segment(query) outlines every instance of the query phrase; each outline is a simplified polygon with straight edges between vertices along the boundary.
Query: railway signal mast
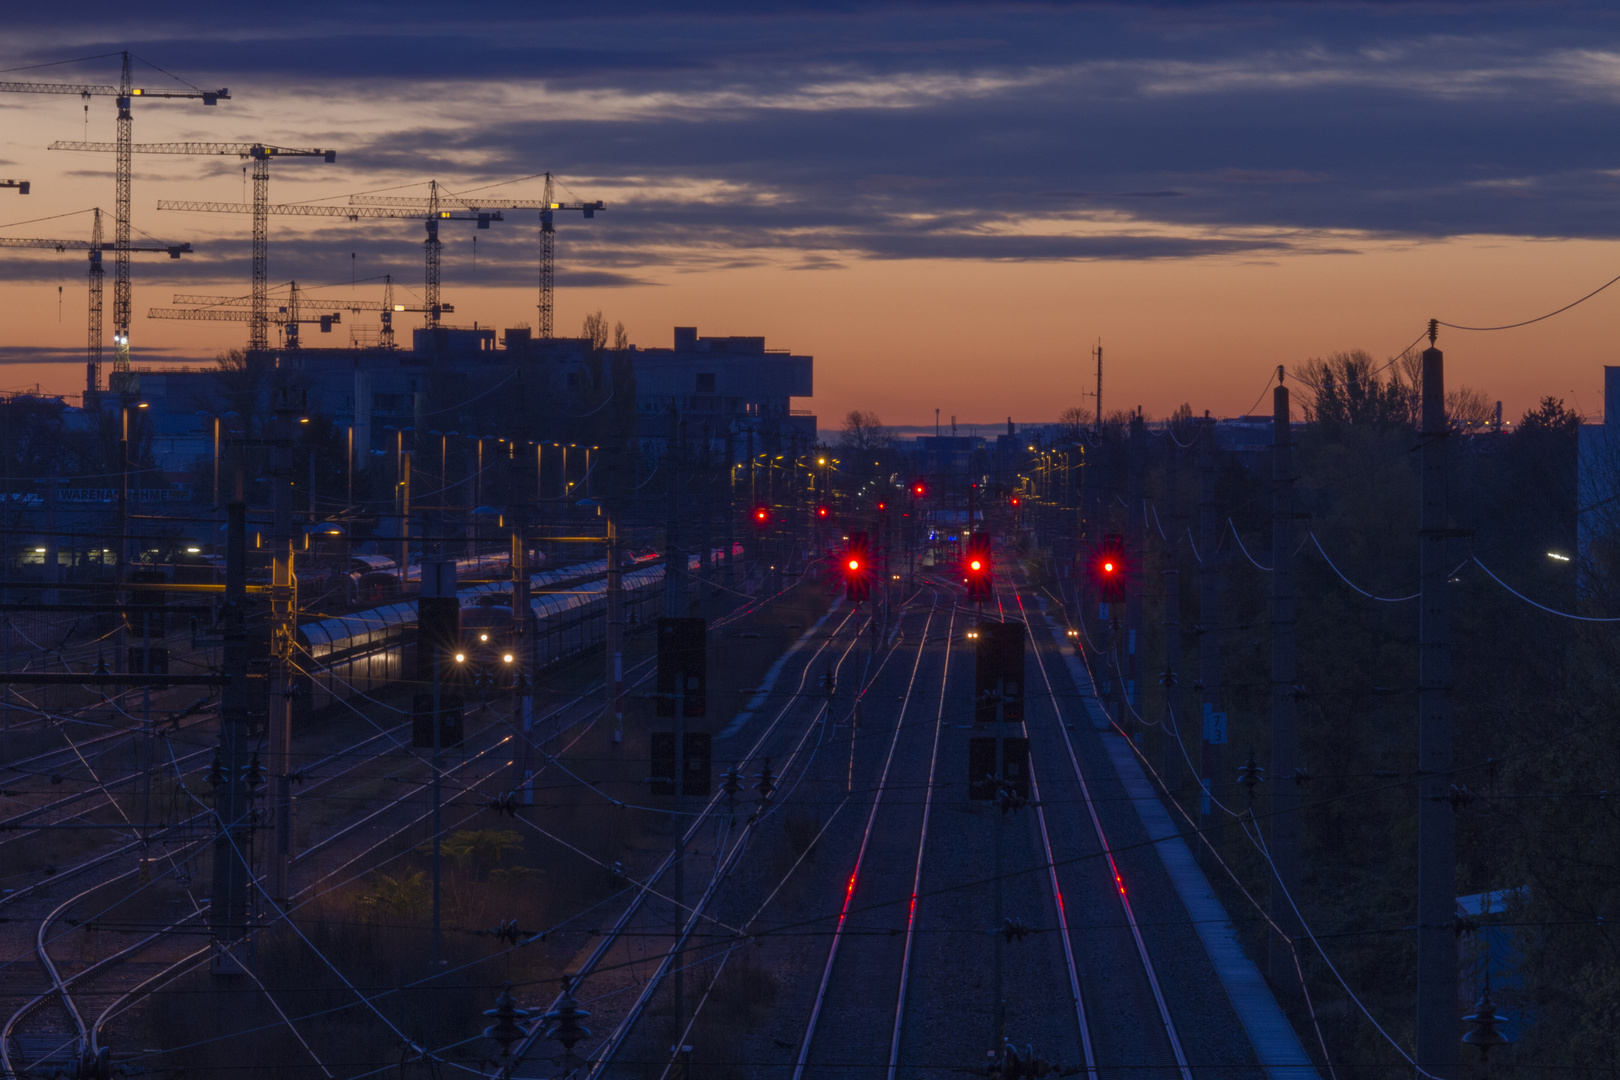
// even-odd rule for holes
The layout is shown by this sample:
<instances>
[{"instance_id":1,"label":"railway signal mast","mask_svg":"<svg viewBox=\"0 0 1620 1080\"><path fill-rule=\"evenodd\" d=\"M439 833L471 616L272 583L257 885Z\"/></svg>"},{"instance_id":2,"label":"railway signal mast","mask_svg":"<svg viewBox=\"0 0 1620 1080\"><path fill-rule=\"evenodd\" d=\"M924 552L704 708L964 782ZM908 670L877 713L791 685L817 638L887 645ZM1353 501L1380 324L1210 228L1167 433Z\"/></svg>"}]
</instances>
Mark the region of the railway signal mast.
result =
<instances>
[{"instance_id":1,"label":"railway signal mast","mask_svg":"<svg viewBox=\"0 0 1620 1080\"><path fill-rule=\"evenodd\" d=\"M840 566L845 582L846 598L854 605L870 599L872 571L872 561L868 534L864 532L851 533L847 548L841 559Z\"/></svg>"},{"instance_id":2,"label":"railway signal mast","mask_svg":"<svg viewBox=\"0 0 1620 1080\"><path fill-rule=\"evenodd\" d=\"M1110 661L1106 676L1114 691L1117 702L1122 703L1124 699L1123 675L1118 654L1122 608L1126 600L1128 569L1124 540L1120 534L1106 534L1092 557L1089 568L1100 606L1099 617L1108 620ZM1116 706L1116 718L1122 718L1123 705Z\"/></svg>"},{"instance_id":3,"label":"railway signal mast","mask_svg":"<svg viewBox=\"0 0 1620 1080\"><path fill-rule=\"evenodd\" d=\"M964 580L967 586L968 598L978 603L990 600L993 594L993 576L991 538L985 533L975 532L969 538L963 565Z\"/></svg>"},{"instance_id":4,"label":"railway signal mast","mask_svg":"<svg viewBox=\"0 0 1620 1080\"><path fill-rule=\"evenodd\" d=\"M20 195L28 195L31 191L31 182L26 180L22 181L9 179L4 180L0 180L0 188L8 188L17 189Z\"/></svg>"}]
</instances>

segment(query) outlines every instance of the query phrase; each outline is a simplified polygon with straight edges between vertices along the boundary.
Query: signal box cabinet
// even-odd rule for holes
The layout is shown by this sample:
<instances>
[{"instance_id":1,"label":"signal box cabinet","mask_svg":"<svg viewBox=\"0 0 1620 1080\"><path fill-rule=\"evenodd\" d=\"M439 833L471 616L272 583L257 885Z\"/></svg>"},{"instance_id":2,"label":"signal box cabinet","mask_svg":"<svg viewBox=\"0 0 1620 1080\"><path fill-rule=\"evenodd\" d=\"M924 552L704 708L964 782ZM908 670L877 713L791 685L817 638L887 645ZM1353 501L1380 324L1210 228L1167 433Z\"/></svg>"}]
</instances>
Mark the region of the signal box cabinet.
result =
<instances>
[{"instance_id":1,"label":"signal box cabinet","mask_svg":"<svg viewBox=\"0 0 1620 1080\"><path fill-rule=\"evenodd\" d=\"M441 749L460 746L464 737L464 703L461 697L441 693L439 716L439 745ZM413 705L413 748L432 749L434 745L433 695L429 693L415 694Z\"/></svg>"},{"instance_id":2,"label":"signal box cabinet","mask_svg":"<svg viewBox=\"0 0 1620 1080\"><path fill-rule=\"evenodd\" d=\"M673 718L676 714L676 697L678 692L683 700L683 716L690 718L700 718L706 716L707 649L706 620L702 618L676 617L660 617L657 622L657 685L656 716Z\"/></svg>"},{"instance_id":3,"label":"signal box cabinet","mask_svg":"<svg viewBox=\"0 0 1620 1080\"><path fill-rule=\"evenodd\" d=\"M1008 722L1023 722L1024 716L1025 625L1020 622L981 622L975 653L975 720L981 724L997 721L999 704L1001 718Z\"/></svg>"},{"instance_id":4,"label":"signal box cabinet","mask_svg":"<svg viewBox=\"0 0 1620 1080\"><path fill-rule=\"evenodd\" d=\"M709 733L689 732L684 735L685 760L679 772L682 781L681 794L708 798L712 790L712 739ZM653 732L650 737L651 751L650 790L655 795L676 795L676 735L672 732Z\"/></svg>"},{"instance_id":5,"label":"signal box cabinet","mask_svg":"<svg viewBox=\"0 0 1620 1080\"><path fill-rule=\"evenodd\" d=\"M998 738L994 736L977 736L969 738L968 753L968 792L970 801L995 801L998 786L997 749ZM999 774L1002 786L1019 798L1028 799L1031 795L1029 759L1030 753L1028 737L1007 736L999 739L1001 758Z\"/></svg>"}]
</instances>

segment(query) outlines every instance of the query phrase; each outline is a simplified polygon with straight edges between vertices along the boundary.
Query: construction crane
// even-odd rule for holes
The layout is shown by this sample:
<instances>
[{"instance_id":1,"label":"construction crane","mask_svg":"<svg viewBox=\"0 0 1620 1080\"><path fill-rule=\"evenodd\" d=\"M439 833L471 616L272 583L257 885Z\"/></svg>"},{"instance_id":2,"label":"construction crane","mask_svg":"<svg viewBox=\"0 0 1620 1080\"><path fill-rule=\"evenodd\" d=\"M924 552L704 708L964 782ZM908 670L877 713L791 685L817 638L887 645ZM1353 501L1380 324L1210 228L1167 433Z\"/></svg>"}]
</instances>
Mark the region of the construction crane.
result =
<instances>
[{"instance_id":1,"label":"construction crane","mask_svg":"<svg viewBox=\"0 0 1620 1080\"><path fill-rule=\"evenodd\" d=\"M175 89L159 90L133 87L131 53L123 51L120 86L0 81L0 93L34 93L80 96L87 104L90 97L114 97L117 109L115 179L114 237L112 248L115 264L114 299L115 371L127 371L129 364L129 331L132 308L130 269L132 126L131 102L134 98L179 99L199 100L208 107L231 98L228 90Z\"/></svg>"},{"instance_id":2,"label":"construction crane","mask_svg":"<svg viewBox=\"0 0 1620 1080\"><path fill-rule=\"evenodd\" d=\"M554 290L555 214L562 211L581 211L587 219L606 209L604 201L568 203L554 201L554 178L549 172L545 174L543 199L539 205L531 205L480 200L468 195L443 196L442 200L456 203L471 211L487 211L493 209L519 211L540 211L539 289L538 320L540 339L547 340L553 339ZM436 209L441 198L435 185L428 200L406 197L355 195L350 198L350 205L374 207L430 207Z\"/></svg>"},{"instance_id":3,"label":"construction crane","mask_svg":"<svg viewBox=\"0 0 1620 1080\"><path fill-rule=\"evenodd\" d=\"M425 244L426 278L426 325L429 330L437 328L444 308L439 302L440 268L440 243L438 239L438 225L445 221L474 221L478 229L487 229L490 222L504 220L499 212L462 213L438 209L434 199L434 206L428 209L355 207L297 204L268 205L264 210L266 214L315 217L339 217L354 221L365 219L398 219L425 220L428 235ZM254 213L256 208L242 203L159 200L158 209L197 212L230 213Z\"/></svg>"},{"instance_id":4,"label":"construction crane","mask_svg":"<svg viewBox=\"0 0 1620 1080\"><path fill-rule=\"evenodd\" d=\"M427 306L414 306L394 303L391 275L384 275L384 299L380 301L323 298L321 306L346 310L352 313L377 312L381 313L381 326L382 348L395 349L392 316L396 313L429 311ZM200 306L205 309L240 307L249 303L250 297L188 294L175 294L172 302L178 305ZM442 314L454 313L454 305L444 302L440 307Z\"/></svg>"},{"instance_id":5,"label":"construction crane","mask_svg":"<svg viewBox=\"0 0 1620 1080\"><path fill-rule=\"evenodd\" d=\"M92 397L99 390L103 347L103 293L104 271L102 261L103 251L114 250L114 244L103 239L102 210L95 208L91 239L87 241L0 237L0 247L60 250L87 250L89 257L88 280L88 349L86 379L87 396ZM193 253L190 243L126 247L126 253L166 253L172 259L179 259L182 254ZM129 389L127 374L122 385L112 388L121 392Z\"/></svg>"},{"instance_id":6,"label":"construction crane","mask_svg":"<svg viewBox=\"0 0 1620 1080\"><path fill-rule=\"evenodd\" d=\"M320 159L328 164L335 161L336 151L327 149L281 147L261 143L175 142L130 145L128 152L172 155L235 156L252 162L253 196L252 280L253 318L249 320L249 351L268 349L267 248L267 219L269 172L270 161L275 158ZM91 142L59 141L51 144L49 150L120 152L117 144Z\"/></svg>"},{"instance_id":7,"label":"construction crane","mask_svg":"<svg viewBox=\"0 0 1620 1080\"><path fill-rule=\"evenodd\" d=\"M5 180L0 180L0 188L16 188L22 196L30 194L31 188L31 181Z\"/></svg>"},{"instance_id":8,"label":"construction crane","mask_svg":"<svg viewBox=\"0 0 1620 1080\"><path fill-rule=\"evenodd\" d=\"M277 320L284 332L284 347L291 352L301 348L299 325L319 325L321 333L330 333L332 326L341 324L341 312L306 316L303 311L302 295L296 281L291 281L288 303L279 307L278 313L281 317ZM198 321L247 322L259 316L257 309L246 311L220 306L199 308L150 308L148 314L149 318ZM316 306L323 309L338 306L322 302Z\"/></svg>"}]
</instances>

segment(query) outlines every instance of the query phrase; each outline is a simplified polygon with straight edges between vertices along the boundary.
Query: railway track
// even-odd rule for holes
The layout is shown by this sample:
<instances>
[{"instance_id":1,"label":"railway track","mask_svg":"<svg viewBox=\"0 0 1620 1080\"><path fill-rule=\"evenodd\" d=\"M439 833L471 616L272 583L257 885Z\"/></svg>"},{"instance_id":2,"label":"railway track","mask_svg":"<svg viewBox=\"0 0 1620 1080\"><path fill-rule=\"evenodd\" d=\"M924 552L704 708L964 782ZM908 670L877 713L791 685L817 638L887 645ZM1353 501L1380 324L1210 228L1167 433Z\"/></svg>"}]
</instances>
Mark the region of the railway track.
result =
<instances>
[{"instance_id":1,"label":"railway track","mask_svg":"<svg viewBox=\"0 0 1620 1080\"><path fill-rule=\"evenodd\" d=\"M10 1074L24 1068L48 1066L101 1050L100 1032L113 1017L128 1008L142 994L173 980L207 960L210 948L188 950L175 959L135 959L172 942L173 935L206 914L206 906L192 897L190 913L153 933L135 934L136 939L81 971L63 976L49 947L66 934L51 935L52 927L70 910L138 874L134 869L94 884L56 907L41 921L36 937L35 957L51 984L14 1012L0 1033L0 1063ZM404 834L418 828L431 814L425 811L405 821L300 889L297 907L319 896L326 884L348 872L341 885L376 867L355 868ZM531 738L537 742L551 740L582 724L587 731L601 714L590 701L600 689L599 682L537 720ZM304 789L301 798L358 771L377 756L359 752L382 740L403 747L400 737L409 724L383 728L305 769L312 774L331 762L346 762L343 768ZM409 789L299 853L294 864L308 859L411 801L419 792ZM94 856L46 881L0 899L1 905L108 863L139 845L137 841ZM490 744L445 772L463 771L510 743L513 735L501 733L498 721L485 730L495 736ZM211 813L205 807L164 833L205 825ZM651 676L651 660L632 666L627 675L632 686ZM502 772L498 766L461 788L472 795ZM197 839L170 854L173 863L195 854L205 841ZM766 596L739 608L716 625L743 617L771 598ZM443 825L450 832L483 808L480 804ZM196 753L171 760L178 776L184 777L184 763L202 755ZM15 963L0 965L0 981L14 974ZM579 705L587 706L570 724L561 721ZM105 917L126 895L91 919Z\"/></svg>"},{"instance_id":2,"label":"railway track","mask_svg":"<svg viewBox=\"0 0 1620 1080\"><path fill-rule=\"evenodd\" d=\"M725 816L723 827L729 828L732 816L723 791L716 792L680 833L679 842L643 880L609 929L571 974L576 988L590 978L589 991L597 1002L631 987L639 992L620 1015L600 1045L586 1048L588 1075L601 1075L630 1039L671 970L674 960L700 924L709 921L706 914L718 890L747 848L760 818L748 820L735 838L723 847L717 835L713 873L699 898L684 908L678 931L670 932L675 913L671 897L659 887L674 865L678 852L691 848L705 830ZM827 633L826 638L804 658L789 696L746 751L734 758L739 772L772 756L765 753L791 713L804 703L804 692L817 661L853 623L855 631L839 655L837 672L860 641L859 621L852 611ZM661 932L670 939L650 957L655 969L649 979L625 981L623 964L608 963L627 948L628 935ZM820 726L825 730L826 705L813 709L809 722L792 738L786 759L776 753L773 771L781 784L792 784L795 766L811 734ZM531 1075L521 1069L538 1065L536 1047L544 1031L536 1024L513 1055L519 1075ZM649 901L656 899L670 903L670 912L650 911ZM602 974L617 986L604 987ZM551 1008L556 1008L563 995L558 995Z\"/></svg>"},{"instance_id":3,"label":"railway track","mask_svg":"<svg viewBox=\"0 0 1620 1080\"><path fill-rule=\"evenodd\" d=\"M1021 593L1010 594L1017 609L1009 613L1025 624L1027 641L1041 679L1036 696L1044 697L1051 721L1032 737L1032 770L1046 771L1033 763L1054 761L1045 793L1055 806L1083 807L1088 828L1060 830L1047 860L1055 894L1070 897L1066 941L1078 941L1081 953L1096 960L1075 973L1075 985L1094 1005L1087 1028L1088 1066L1095 1070L1099 1059L1112 1068L1131 1066L1133 1075L1194 1080L1189 1060L1132 900L1132 879L1121 867L1099 813L1093 790L1080 761L1065 713L1048 670L1041 635L1036 635ZM1042 811L1042 832L1050 839ZM1099 902L1104 895L1113 898L1111 903Z\"/></svg>"},{"instance_id":4,"label":"railway track","mask_svg":"<svg viewBox=\"0 0 1620 1080\"><path fill-rule=\"evenodd\" d=\"M906 987L915 936L917 887L921 878L949 677L950 637L957 617L954 603L944 618L947 626L939 676L939 703L931 729L925 722L907 724L938 608L937 595L920 633L917 651L876 781L837 921L833 927L822 971L791 1074L794 1080L831 1073L858 1077L894 1075L907 1002ZM915 799L886 799L892 775L898 783L917 774L921 761L927 761L921 784L907 783L904 788L927 793L920 805ZM892 1023L868 1003L874 998L894 1000ZM857 945L846 947L846 934L862 936ZM868 1067L852 1067L853 1062L871 1062Z\"/></svg>"}]
</instances>

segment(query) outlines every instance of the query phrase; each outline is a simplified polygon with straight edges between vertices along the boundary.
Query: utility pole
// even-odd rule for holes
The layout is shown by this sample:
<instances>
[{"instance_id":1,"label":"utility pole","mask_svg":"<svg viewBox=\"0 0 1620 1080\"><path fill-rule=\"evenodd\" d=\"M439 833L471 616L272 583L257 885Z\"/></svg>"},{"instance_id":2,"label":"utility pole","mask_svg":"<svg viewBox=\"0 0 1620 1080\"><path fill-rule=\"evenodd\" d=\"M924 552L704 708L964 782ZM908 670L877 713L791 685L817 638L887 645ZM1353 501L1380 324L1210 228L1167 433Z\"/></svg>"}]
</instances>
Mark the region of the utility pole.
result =
<instances>
[{"instance_id":1,"label":"utility pole","mask_svg":"<svg viewBox=\"0 0 1620 1080\"><path fill-rule=\"evenodd\" d=\"M283 385L275 388L271 454L273 491L270 701L268 723L268 762L270 774L273 845L270 861L271 900L285 910L290 896L289 879L292 848L291 771L292 654L296 630L296 578L294 572L291 518L291 436L294 416L304 411L304 391Z\"/></svg>"},{"instance_id":2,"label":"utility pole","mask_svg":"<svg viewBox=\"0 0 1620 1080\"><path fill-rule=\"evenodd\" d=\"M1095 347L1096 373L1096 380L1095 401L1096 405L1095 422L1095 434L1100 442L1103 426L1103 401L1102 392L1103 370L1103 351L1100 341Z\"/></svg>"},{"instance_id":3,"label":"utility pole","mask_svg":"<svg viewBox=\"0 0 1620 1080\"><path fill-rule=\"evenodd\" d=\"M1128 565L1135 567L1145 566L1145 510L1144 479L1146 448L1145 422L1139 406L1131 421L1129 432L1128 465L1128 497L1130 505L1127 513L1130 559ZM1123 670L1126 681L1124 691L1130 710L1139 716L1141 712L1140 673L1143 648L1143 626L1142 587L1130 588L1127 601L1126 665Z\"/></svg>"},{"instance_id":4,"label":"utility pole","mask_svg":"<svg viewBox=\"0 0 1620 1080\"><path fill-rule=\"evenodd\" d=\"M1211 740L1216 732L1208 717L1221 711L1220 575L1216 552L1220 529L1215 498L1215 422L1206 411L1199 430L1198 462L1200 477L1199 532L1199 662L1200 702L1203 719L1200 742L1201 828L1207 828L1213 810L1212 798L1221 767L1221 743ZM1224 739L1224 728L1218 733Z\"/></svg>"},{"instance_id":5,"label":"utility pole","mask_svg":"<svg viewBox=\"0 0 1620 1080\"><path fill-rule=\"evenodd\" d=\"M712 491L713 485L712 454L712 427L706 423L701 427L702 443L698 473L700 485L699 499L700 509L699 533L700 549L699 555L700 563L697 590L698 611L701 616L708 617L708 606L712 597L713 548L712 537Z\"/></svg>"},{"instance_id":6,"label":"utility pole","mask_svg":"<svg viewBox=\"0 0 1620 1080\"><path fill-rule=\"evenodd\" d=\"M725 456L727 475L726 494L726 508L722 531L725 550L723 556L723 583L729 596L735 585L735 494L736 490L735 435L728 425L725 444Z\"/></svg>"},{"instance_id":7,"label":"utility pole","mask_svg":"<svg viewBox=\"0 0 1620 1080\"><path fill-rule=\"evenodd\" d=\"M622 599L622 574L616 509L604 500L607 558L606 633L608 710L613 718L613 745L617 746L623 742L623 646L624 622Z\"/></svg>"},{"instance_id":8,"label":"utility pole","mask_svg":"<svg viewBox=\"0 0 1620 1080\"><path fill-rule=\"evenodd\" d=\"M405 588L408 577L410 537L409 527L411 508L410 503L411 497L412 451L402 451L400 455L400 555L399 578L401 591Z\"/></svg>"},{"instance_id":9,"label":"utility pole","mask_svg":"<svg viewBox=\"0 0 1620 1080\"><path fill-rule=\"evenodd\" d=\"M1165 501L1167 506L1169 535L1162 549L1164 667L1162 677L1165 717L1163 724L1165 732L1161 747L1161 769L1164 783L1170 791L1181 791L1185 772L1181 749L1188 737L1180 687L1182 663L1180 613L1179 542L1184 525L1179 488L1179 450L1173 430L1166 427Z\"/></svg>"},{"instance_id":10,"label":"utility pole","mask_svg":"<svg viewBox=\"0 0 1620 1080\"><path fill-rule=\"evenodd\" d=\"M249 661L246 627L245 506L240 500L227 505L226 593L221 612L224 682L220 705L220 742L210 780L214 785L215 835L213 846L210 918L214 950L211 969L215 975L237 975L242 973L241 958L233 952L246 935L249 870L243 855L245 799L246 735L249 701L247 682Z\"/></svg>"},{"instance_id":11,"label":"utility pole","mask_svg":"<svg viewBox=\"0 0 1620 1080\"><path fill-rule=\"evenodd\" d=\"M1418 936L1415 1062L1422 1076L1452 1080L1459 1070L1457 1019L1458 956L1453 921L1455 906L1454 806L1447 800L1452 782L1453 752L1450 704L1451 656L1448 544L1446 449L1448 433L1444 400L1443 352L1435 347L1438 325L1431 320L1429 328L1430 347L1423 352L1421 372L1419 709L1418 724Z\"/></svg>"},{"instance_id":12,"label":"utility pole","mask_svg":"<svg viewBox=\"0 0 1620 1080\"><path fill-rule=\"evenodd\" d=\"M1299 791L1295 779L1299 764L1299 741L1297 723L1294 573L1294 491L1295 473L1288 388L1279 384L1274 391L1274 417L1272 495L1271 700L1271 855L1274 874L1270 882L1269 910L1272 923L1293 938L1295 925L1290 898L1300 897L1300 850ZM1270 934L1269 977L1274 988L1294 987L1293 960L1288 942L1275 930ZM1279 365L1279 383L1284 372Z\"/></svg>"},{"instance_id":13,"label":"utility pole","mask_svg":"<svg viewBox=\"0 0 1620 1080\"><path fill-rule=\"evenodd\" d=\"M668 445L666 453L667 467L666 483L667 487L666 548L664 580L664 614L670 618L683 615L681 598L685 567L685 557L679 541L680 493L681 473L679 451L681 426L678 407L671 401L669 409L670 424Z\"/></svg>"},{"instance_id":14,"label":"utility pole","mask_svg":"<svg viewBox=\"0 0 1620 1080\"><path fill-rule=\"evenodd\" d=\"M459 633L459 611L455 563L440 561L425 554L421 564L421 585L418 597L417 679L421 679L425 666L431 689L431 825L432 845L431 862L432 888L430 964L435 972L442 964L441 890L442 882L442 755L445 730L444 657L454 647ZM459 702L451 705L459 709Z\"/></svg>"},{"instance_id":15,"label":"utility pole","mask_svg":"<svg viewBox=\"0 0 1620 1080\"><path fill-rule=\"evenodd\" d=\"M518 439L511 441L512 464L509 509L511 516L512 653L517 665L513 673L513 726L522 733L522 756L515 785L523 787L525 803L532 803L532 742L534 721L532 677L537 670L537 640L529 632L532 617L530 592L531 576L528 545L529 505L527 493L533 489L520 474L526 465L526 455L517 452Z\"/></svg>"}]
</instances>

